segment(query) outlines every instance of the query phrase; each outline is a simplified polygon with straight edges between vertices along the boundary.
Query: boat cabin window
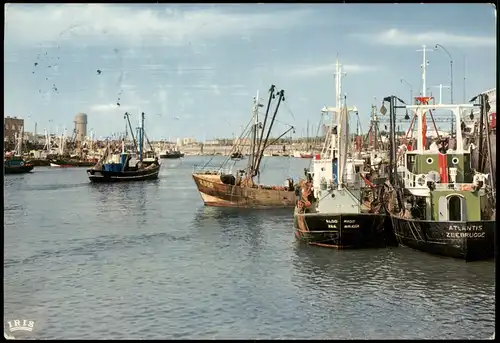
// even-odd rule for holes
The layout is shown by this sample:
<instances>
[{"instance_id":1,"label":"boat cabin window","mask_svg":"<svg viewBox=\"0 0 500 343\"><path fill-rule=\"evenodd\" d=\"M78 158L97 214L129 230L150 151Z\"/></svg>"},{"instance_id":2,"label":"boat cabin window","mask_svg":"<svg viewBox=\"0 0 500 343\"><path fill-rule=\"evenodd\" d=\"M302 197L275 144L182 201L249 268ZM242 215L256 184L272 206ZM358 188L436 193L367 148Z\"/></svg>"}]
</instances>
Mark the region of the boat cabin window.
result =
<instances>
[{"instance_id":1,"label":"boat cabin window","mask_svg":"<svg viewBox=\"0 0 500 343\"><path fill-rule=\"evenodd\" d=\"M462 198L458 196L453 195L448 198L448 216L449 216L448 220L451 221L462 221Z\"/></svg>"},{"instance_id":2,"label":"boat cabin window","mask_svg":"<svg viewBox=\"0 0 500 343\"><path fill-rule=\"evenodd\" d=\"M415 163L416 157L414 154L407 154L407 170L412 171Z\"/></svg>"}]
</instances>

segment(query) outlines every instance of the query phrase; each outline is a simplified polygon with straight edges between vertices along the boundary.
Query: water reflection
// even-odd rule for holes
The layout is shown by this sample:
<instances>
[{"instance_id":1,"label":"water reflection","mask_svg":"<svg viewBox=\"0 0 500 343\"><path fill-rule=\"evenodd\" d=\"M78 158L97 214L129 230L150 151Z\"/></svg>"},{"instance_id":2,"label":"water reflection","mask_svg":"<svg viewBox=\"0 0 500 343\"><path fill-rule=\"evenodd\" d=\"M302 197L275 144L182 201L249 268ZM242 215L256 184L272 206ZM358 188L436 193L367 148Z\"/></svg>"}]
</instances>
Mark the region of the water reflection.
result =
<instances>
[{"instance_id":1,"label":"water reflection","mask_svg":"<svg viewBox=\"0 0 500 343\"><path fill-rule=\"evenodd\" d=\"M224 247L228 247L232 245L250 247L250 253L256 253L266 244L268 235L273 225L269 224L273 222L281 223L286 218L290 218L290 209L265 210L216 207L204 206L197 210L193 222L193 226L200 234L210 239L216 239L217 243Z\"/></svg>"},{"instance_id":2,"label":"water reflection","mask_svg":"<svg viewBox=\"0 0 500 343\"><path fill-rule=\"evenodd\" d=\"M94 198L94 205L97 213L103 215L111 215L116 214L133 216L137 221L137 225L143 225L147 224L148 217L152 209L147 207L151 202L150 197L155 197L153 193L157 192L160 184L159 180L153 180L155 181L141 182L107 183L93 183L89 184L89 189Z\"/></svg>"},{"instance_id":3,"label":"water reflection","mask_svg":"<svg viewBox=\"0 0 500 343\"><path fill-rule=\"evenodd\" d=\"M307 300L309 296L307 292L321 294L320 310L328 312L333 308L342 308L345 314L356 316L363 312L368 316L372 311L379 316L387 316L387 320L393 320L394 333L386 337L438 337L445 338L470 337L468 332L473 327L481 332L493 331L494 325L494 312L495 300L491 295L494 291L493 263L488 262L476 263L466 263L460 260L442 258L405 248L370 250L341 251L300 245L296 245L294 261L294 281L300 285L299 291ZM396 305L405 315L405 321L390 312ZM439 322L440 332L429 332L427 328L435 328ZM358 308L360 303L365 303L364 308ZM381 333L373 332L371 337ZM442 309L447 309L445 315Z\"/></svg>"}]
</instances>

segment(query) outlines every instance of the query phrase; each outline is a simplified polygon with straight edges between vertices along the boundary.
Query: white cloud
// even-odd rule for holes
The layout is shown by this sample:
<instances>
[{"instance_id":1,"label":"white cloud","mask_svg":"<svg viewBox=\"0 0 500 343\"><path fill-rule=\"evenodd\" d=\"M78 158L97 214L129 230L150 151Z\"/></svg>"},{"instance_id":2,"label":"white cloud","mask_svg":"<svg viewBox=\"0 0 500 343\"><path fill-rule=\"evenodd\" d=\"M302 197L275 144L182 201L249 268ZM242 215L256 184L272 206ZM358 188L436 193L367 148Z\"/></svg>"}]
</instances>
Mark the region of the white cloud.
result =
<instances>
[{"instance_id":1,"label":"white cloud","mask_svg":"<svg viewBox=\"0 0 500 343\"><path fill-rule=\"evenodd\" d=\"M107 104L96 104L91 106L90 109L91 112L108 113L116 113L128 111L134 109L133 107L124 105L125 106L119 106L115 103L111 103Z\"/></svg>"},{"instance_id":2,"label":"white cloud","mask_svg":"<svg viewBox=\"0 0 500 343\"><path fill-rule=\"evenodd\" d=\"M312 76L324 74L325 75L332 75L335 71L335 63L322 65L312 66L297 66L289 69L293 70L288 75L297 76ZM348 64L342 64L342 68L343 72L349 73L353 73L357 74L362 73L373 72L381 69L381 67L374 66L370 65Z\"/></svg>"},{"instance_id":3,"label":"white cloud","mask_svg":"<svg viewBox=\"0 0 500 343\"><path fill-rule=\"evenodd\" d=\"M353 34L351 35L353 36L373 44L377 44L397 46L416 46L426 44L433 47L438 43L447 46L473 47L486 46L496 47L496 40L495 36L477 36L461 35L436 31L434 32L411 33L396 29L390 29L379 33Z\"/></svg>"},{"instance_id":4,"label":"white cloud","mask_svg":"<svg viewBox=\"0 0 500 343\"><path fill-rule=\"evenodd\" d=\"M32 45L56 43L62 40L76 44L96 44L113 39L113 43L131 45L180 45L187 44L191 41L231 35L236 36L246 35L255 30L282 29L300 22L311 11L303 8L293 10L252 13L238 12L233 9L224 11L214 6L209 6L196 10L185 10L180 7L175 8L163 6L145 9L136 5L128 6L113 4L97 4L31 5L12 4L6 14L5 37L6 42Z\"/></svg>"}]
</instances>

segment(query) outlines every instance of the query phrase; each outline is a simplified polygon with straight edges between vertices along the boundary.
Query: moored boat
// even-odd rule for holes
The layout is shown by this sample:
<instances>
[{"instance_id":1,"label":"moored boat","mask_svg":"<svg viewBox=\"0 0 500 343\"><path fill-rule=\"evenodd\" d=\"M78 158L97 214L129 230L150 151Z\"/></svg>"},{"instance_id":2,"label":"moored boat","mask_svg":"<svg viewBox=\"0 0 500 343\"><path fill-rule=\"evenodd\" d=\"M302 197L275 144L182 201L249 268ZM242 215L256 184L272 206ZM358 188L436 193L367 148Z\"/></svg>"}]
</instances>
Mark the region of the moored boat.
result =
<instances>
[{"instance_id":1,"label":"moored boat","mask_svg":"<svg viewBox=\"0 0 500 343\"><path fill-rule=\"evenodd\" d=\"M364 167L371 166L370 161L355 159L348 151L348 112L357 111L355 107L348 109L344 101L342 105L341 90L342 71L337 59L336 67L337 83L336 87L337 99L337 106L328 110L335 113L332 117L332 124L325 138L325 143L321 154L317 154L312 161L312 170L307 173L307 179L300 183L300 197L294 211L295 236L299 241L318 246L338 248L373 248L391 246L398 246L391 228L387 225L390 221L382 204L385 178L383 174L383 168L378 169L372 168L367 173Z\"/></svg>"},{"instance_id":2,"label":"moored boat","mask_svg":"<svg viewBox=\"0 0 500 343\"><path fill-rule=\"evenodd\" d=\"M32 171L35 165L29 161L25 161L22 156L23 148L23 140L24 128L22 127L19 135L16 133L16 144L15 151L11 153L6 153L4 159L4 174L19 174L28 173Z\"/></svg>"},{"instance_id":3,"label":"moored boat","mask_svg":"<svg viewBox=\"0 0 500 343\"><path fill-rule=\"evenodd\" d=\"M192 176L205 206L218 206L252 208L266 208L293 207L296 201L295 186L292 179L287 179L286 186L272 186L262 185L254 181L254 177L260 175L260 166L265 150L277 141L276 139L269 143L269 136L279 108L280 103L284 100L284 93L283 89L275 95L275 87L273 84L269 91L269 99L263 124L258 122L258 108L264 106L259 103L259 95L254 99L253 114L253 123L251 131L251 145L247 169L239 170L235 173L229 168L224 167L230 159L229 156L220 167L213 168L205 166L200 168L196 166ZM272 99L278 96L278 101L268 129L266 126ZM281 135L278 139L294 128L292 127ZM267 128L267 133L265 138L264 133Z\"/></svg>"},{"instance_id":4,"label":"moored boat","mask_svg":"<svg viewBox=\"0 0 500 343\"><path fill-rule=\"evenodd\" d=\"M32 171L34 167L34 165L28 161L26 161L20 156L13 156L9 157L4 158L4 174L17 174L28 173Z\"/></svg>"},{"instance_id":5,"label":"moored boat","mask_svg":"<svg viewBox=\"0 0 500 343\"><path fill-rule=\"evenodd\" d=\"M97 163L89 161L69 160L51 160L50 163L50 167L57 168L62 168L83 167L88 167L93 166Z\"/></svg>"},{"instance_id":6,"label":"moored boat","mask_svg":"<svg viewBox=\"0 0 500 343\"><path fill-rule=\"evenodd\" d=\"M314 154L310 152L306 152L304 153L300 153L300 158L305 158L312 159L314 155Z\"/></svg>"},{"instance_id":7,"label":"moored boat","mask_svg":"<svg viewBox=\"0 0 500 343\"><path fill-rule=\"evenodd\" d=\"M161 159L176 159L184 157L184 153L181 152L177 150L173 150L169 151L165 151L161 153L159 155Z\"/></svg>"},{"instance_id":8,"label":"moored boat","mask_svg":"<svg viewBox=\"0 0 500 343\"><path fill-rule=\"evenodd\" d=\"M495 187L491 175L471 167L473 146L464 147L462 135L461 120L476 106L472 104L435 104L432 97L425 96L425 67L423 68L423 97L416 97L417 105L397 106L412 112L418 127L417 148L403 151L403 165L396 171L392 170L391 182L393 189L393 195L389 204L390 215L396 237L400 244L428 253L463 259L468 261L494 258L494 246L496 226L495 217ZM456 141L454 149L450 149L443 143L436 149L426 149L427 115L434 122L433 111L451 111L455 117ZM392 96L383 99L390 103L390 118L395 118L397 97ZM487 111L484 95L479 95L482 118ZM481 120L479 135L483 135L488 126ZM492 167L491 154L485 146L481 153L490 157L490 165ZM391 159L396 159L396 152L391 150ZM395 140L393 133L390 139Z\"/></svg>"},{"instance_id":9,"label":"moored boat","mask_svg":"<svg viewBox=\"0 0 500 343\"><path fill-rule=\"evenodd\" d=\"M235 151L237 152L233 152L230 156L231 159L234 160L241 160L245 157L244 156L240 151Z\"/></svg>"},{"instance_id":10,"label":"moored boat","mask_svg":"<svg viewBox=\"0 0 500 343\"><path fill-rule=\"evenodd\" d=\"M157 179L159 174L161 165L157 157L146 157L144 151L144 141L146 139L144 128L144 113L141 114L141 124L138 133L138 145L133 136L134 146L139 152L139 159L135 165L131 165L132 157L130 153L125 152L125 144L123 140L122 145L122 150L121 154L110 154L108 148L104 156L94 167L87 170L88 177L91 182L118 182L139 181L152 180ZM130 127L130 131L133 132L129 120L129 114L125 113ZM152 147L150 147L152 152Z\"/></svg>"}]
</instances>

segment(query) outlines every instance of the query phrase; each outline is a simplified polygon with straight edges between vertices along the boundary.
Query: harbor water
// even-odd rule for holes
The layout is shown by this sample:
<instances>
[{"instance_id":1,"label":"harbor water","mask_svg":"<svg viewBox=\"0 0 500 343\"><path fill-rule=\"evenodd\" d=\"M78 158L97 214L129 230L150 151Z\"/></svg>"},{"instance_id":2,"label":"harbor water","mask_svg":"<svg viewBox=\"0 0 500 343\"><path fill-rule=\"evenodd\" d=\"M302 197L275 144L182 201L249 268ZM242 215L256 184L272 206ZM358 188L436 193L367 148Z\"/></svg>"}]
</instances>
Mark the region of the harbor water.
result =
<instances>
[{"instance_id":1,"label":"harbor water","mask_svg":"<svg viewBox=\"0 0 500 343\"><path fill-rule=\"evenodd\" d=\"M4 185L4 321L29 320L34 322L33 331L9 333L17 338L56 339L262 339L267 338L318 339L484 339L493 335L495 318L494 262L467 262L434 256L402 247L388 249L343 251L299 245L294 238L293 210L242 210L204 207L191 176L193 166L208 161L210 157L195 156L177 160L164 160L158 181L117 184L90 184L84 168L53 169L39 166L32 174L6 176ZM310 160L289 158L265 157L261 182L283 185L286 177L301 177ZM224 157L215 157L213 163L218 164ZM242 167L247 160L237 162Z\"/></svg>"}]
</instances>

